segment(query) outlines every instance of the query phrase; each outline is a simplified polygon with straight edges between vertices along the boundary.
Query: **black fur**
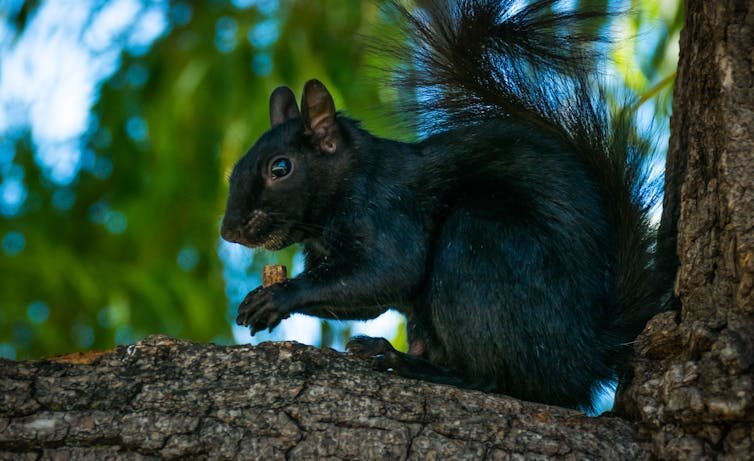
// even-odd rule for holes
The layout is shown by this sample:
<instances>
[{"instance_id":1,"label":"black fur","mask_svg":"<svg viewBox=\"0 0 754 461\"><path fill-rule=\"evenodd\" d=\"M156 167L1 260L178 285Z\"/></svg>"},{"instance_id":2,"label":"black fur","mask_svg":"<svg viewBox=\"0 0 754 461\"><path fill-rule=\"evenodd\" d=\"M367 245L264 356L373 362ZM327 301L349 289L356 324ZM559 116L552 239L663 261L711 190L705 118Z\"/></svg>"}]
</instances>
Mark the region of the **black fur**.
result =
<instances>
[{"instance_id":1,"label":"black fur","mask_svg":"<svg viewBox=\"0 0 754 461\"><path fill-rule=\"evenodd\" d=\"M408 316L411 351L402 355L381 339L355 338L349 346L357 354L374 358L376 365L410 377L509 394L520 398L572 407L589 408L595 386L615 378L629 360L632 342L652 314L660 310L668 281L655 273L645 156L627 115L609 116L592 76L593 44L600 36L581 33L587 22L606 13L598 11L557 12L554 1L538 1L514 11L514 1L464 0L452 3L425 1L423 13L410 13L393 3L412 41L387 50L416 68L401 75L401 81L421 102L404 107L430 136L414 145L376 138L336 111L328 92L317 80L306 84L300 116L289 91L275 91L271 101L273 127L235 166L222 233L227 240L274 249L302 241L306 252L306 270L293 280L251 292L239 309L238 322L257 330L272 328L293 311L337 319L367 319L395 307ZM276 179L270 167L282 157L293 165L288 174Z\"/></svg>"}]
</instances>

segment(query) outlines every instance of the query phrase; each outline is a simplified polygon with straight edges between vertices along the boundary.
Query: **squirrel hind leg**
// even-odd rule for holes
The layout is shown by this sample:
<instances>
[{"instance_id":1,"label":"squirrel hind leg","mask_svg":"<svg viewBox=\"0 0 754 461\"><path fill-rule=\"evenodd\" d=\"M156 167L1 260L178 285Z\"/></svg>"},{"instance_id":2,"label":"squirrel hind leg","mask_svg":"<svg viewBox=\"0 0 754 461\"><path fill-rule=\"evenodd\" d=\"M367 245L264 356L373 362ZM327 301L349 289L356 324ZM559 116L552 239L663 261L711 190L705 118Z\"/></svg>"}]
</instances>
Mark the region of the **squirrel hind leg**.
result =
<instances>
[{"instance_id":1,"label":"squirrel hind leg","mask_svg":"<svg viewBox=\"0 0 754 461\"><path fill-rule=\"evenodd\" d=\"M363 336L358 336L351 339L346 347L352 353L358 357L372 361L372 368L381 371L391 371L403 377L441 384L451 385L462 388L481 390L487 392L494 392L498 390L498 386L491 382L471 382L463 378L458 371L439 366L423 358L407 353L396 351L386 339Z\"/></svg>"}]
</instances>

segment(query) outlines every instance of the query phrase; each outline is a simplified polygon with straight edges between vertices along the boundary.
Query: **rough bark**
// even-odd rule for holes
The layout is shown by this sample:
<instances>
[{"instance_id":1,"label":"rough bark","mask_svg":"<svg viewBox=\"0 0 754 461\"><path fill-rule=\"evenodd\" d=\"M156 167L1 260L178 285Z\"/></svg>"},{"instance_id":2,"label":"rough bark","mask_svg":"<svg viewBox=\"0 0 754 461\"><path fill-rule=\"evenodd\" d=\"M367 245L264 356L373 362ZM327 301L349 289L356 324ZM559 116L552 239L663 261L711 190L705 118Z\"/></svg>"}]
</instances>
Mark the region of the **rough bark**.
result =
<instances>
[{"instance_id":1,"label":"rough bark","mask_svg":"<svg viewBox=\"0 0 754 461\"><path fill-rule=\"evenodd\" d=\"M169 458L324 459L509 459L525 455L542 458L556 456L571 459L647 459L649 455L632 424L614 417L591 418L571 410L524 402L510 398L420 382L374 371L366 363L337 352L289 343L226 347L196 344L156 335L135 345L104 352L31 362L0 362L0 459L46 458L67 459L115 457L127 459L145 457Z\"/></svg>"},{"instance_id":2,"label":"rough bark","mask_svg":"<svg viewBox=\"0 0 754 461\"><path fill-rule=\"evenodd\" d=\"M754 402L753 393L754 335L754 32L754 2L747 0L688 0L685 27L681 35L679 64L674 101L670 148L668 155L668 198L672 204L665 207L664 225L672 227L678 218L677 248L680 264L676 288L682 308L680 315L668 313L654 320L638 342L640 357L636 362L634 383L625 396L629 413L640 418L652 436L654 453L661 458L712 458L749 459L754 452ZM680 208L672 206L674 198L680 197Z\"/></svg>"}]
</instances>

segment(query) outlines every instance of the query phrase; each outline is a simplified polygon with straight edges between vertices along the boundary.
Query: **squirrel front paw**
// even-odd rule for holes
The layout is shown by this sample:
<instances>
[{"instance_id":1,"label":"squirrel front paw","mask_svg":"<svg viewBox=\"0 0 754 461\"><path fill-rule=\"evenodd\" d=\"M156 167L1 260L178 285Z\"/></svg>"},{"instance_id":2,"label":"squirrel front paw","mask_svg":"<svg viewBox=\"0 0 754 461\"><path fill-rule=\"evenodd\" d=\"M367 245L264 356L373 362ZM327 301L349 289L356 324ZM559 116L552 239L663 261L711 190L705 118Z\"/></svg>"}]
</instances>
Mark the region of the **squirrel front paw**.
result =
<instances>
[{"instance_id":1,"label":"squirrel front paw","mask_svg":"<svg viewBox=\"0 0 754 461\"><path fill-rule=\"evenodd\" d=\"M251 327L251 334L253 335L257 332L268 328L270 331L282 321L290 316L291 308L286 291L286 283L280 283L267 287L259 287L249 293L244 300L239 306L236 322L239 325Z\"/></svg>"}]
</instances>

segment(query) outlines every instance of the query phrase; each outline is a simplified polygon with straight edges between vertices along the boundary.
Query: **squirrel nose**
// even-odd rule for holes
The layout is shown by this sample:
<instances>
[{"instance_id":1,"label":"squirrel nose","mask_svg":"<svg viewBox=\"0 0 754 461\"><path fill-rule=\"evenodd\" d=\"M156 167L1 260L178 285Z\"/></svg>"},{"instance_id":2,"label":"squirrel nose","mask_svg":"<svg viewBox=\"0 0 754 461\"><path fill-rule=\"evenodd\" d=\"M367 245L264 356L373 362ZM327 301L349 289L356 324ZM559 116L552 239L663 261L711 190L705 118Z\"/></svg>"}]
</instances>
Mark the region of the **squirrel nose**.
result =
<instances>
[{"instance_id":1,"label":"squirrel nose","mask_svg":"<svg viewBox=\"0 0 754 461\"><path fill-rule=\"evenodd\" d=\"M242 238L240 226L236 226L229 223L227 217L225 217L222 222L220 234L223 239L231 243L240 243Z\"/></svg>"},{"instance_id":2,"label":"squirrel nose","mask_svg":"<svg viewBox=\"0 0 754 461\"><path fill-rule=\"evenodd\" d=\"M239 243L240 237L240 231L223 228L221 231L221 237L225 240L231 243Z\"/></svg>"}]
</instances>

